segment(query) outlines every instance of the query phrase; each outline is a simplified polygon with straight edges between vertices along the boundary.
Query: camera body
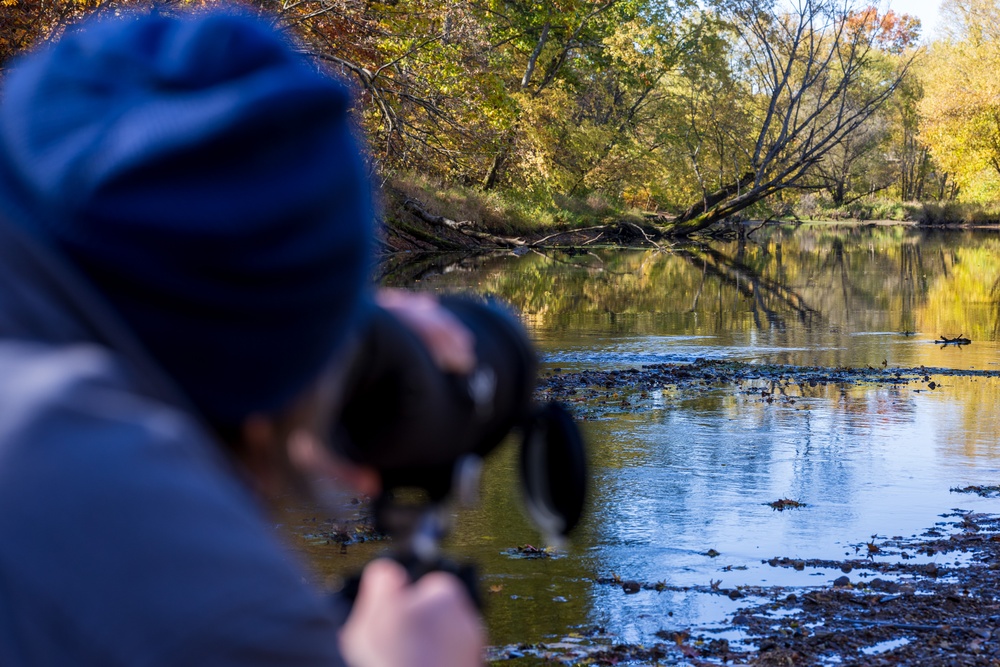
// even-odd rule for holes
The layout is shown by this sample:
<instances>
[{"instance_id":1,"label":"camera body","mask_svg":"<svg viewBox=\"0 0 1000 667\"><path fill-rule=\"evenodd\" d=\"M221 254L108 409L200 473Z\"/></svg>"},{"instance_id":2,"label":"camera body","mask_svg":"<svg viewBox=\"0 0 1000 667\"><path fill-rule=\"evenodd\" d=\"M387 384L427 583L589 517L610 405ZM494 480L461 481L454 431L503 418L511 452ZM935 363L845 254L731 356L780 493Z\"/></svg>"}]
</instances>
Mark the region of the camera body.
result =
<instances>
[{"instance_id":1,"label":"camera body","mask_svg":"<svg viewBox=\"0 0 1000 667\"><path fill-rule=\"evenodd\" d=\"M398 490L412 487L426 493L428 507L442 504L466 480L470 461L481 460L513 431L521 432L521 471L526 503L530 514L547 534L564 536L577 524L583 509L587 479L583 441L569 413L557 403L537 405L532 396L537 378L537 356L519 320L503 304L465 296L444 296L439 303L467 327L475 339L476 368L466 376L441 371L419 338L387 310L375 308L347 376L345 404L332 439L339 455L379 471L384 494L375 501L377 523L393 537L404 535L413 543L421 513L412 519L404 512L394 512L393 494Z\"/></svg>"}]
</instances>

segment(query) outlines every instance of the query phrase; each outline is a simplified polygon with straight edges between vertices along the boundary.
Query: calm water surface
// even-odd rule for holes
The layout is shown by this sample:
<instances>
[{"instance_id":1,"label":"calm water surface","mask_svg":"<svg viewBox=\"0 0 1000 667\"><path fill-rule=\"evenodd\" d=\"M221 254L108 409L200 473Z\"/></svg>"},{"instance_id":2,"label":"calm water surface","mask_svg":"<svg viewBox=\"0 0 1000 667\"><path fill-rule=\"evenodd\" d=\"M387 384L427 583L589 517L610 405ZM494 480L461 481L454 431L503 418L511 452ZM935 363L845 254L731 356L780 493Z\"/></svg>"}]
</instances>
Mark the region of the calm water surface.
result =
<instances>
[{"instance_id":1,"label":"calm water surface","mask_svg":"<svg viewBox=\"0 0 1000 667\"><path fill-rule=\"evenodd\" d=\"M521 515L514 446L503 447L489 463L482 508L462 513L448 548L478 560L489 595L487 616L493 645L552 640L599 625L620 641L649 643L660 630L725 628L738 639L727 615L746 603L696 590L625 593L618 587L594 584L593 578L613 576L680 587L759 585L812 586L829 583L840 571L774 569L761 561L774 557L842 559L873 538L919 534L952 509L1000 512L1000 501L949 492L953 486L1000 484L1000 384L993 379L938 378L943 387L817 387L788 405L734 392L733 387L665 392L654 397L653 408L584 422L594 474L589 514L562 558L518 561L500 553L514 545L537 544L540 536ZM754 242L668 248L663 251L596 249L585 253L550 251L468 258L421 258L388 266L384 283L436 292L468 291L499 296L515 305L543 354L545 369L616 368L708 358L804 365L1000 369L1000 235L994 232L922 233L911 228L836 228L817 226L760 230ZM355 567L383 545L357 545L344 557L333 547L311 549L312 559L327 575ZM941 348L930 342L940 335L971 337L972 346ZM774 512L766 503L786 497L808 504L801 510Z\"/></svg>"}]
</instances>

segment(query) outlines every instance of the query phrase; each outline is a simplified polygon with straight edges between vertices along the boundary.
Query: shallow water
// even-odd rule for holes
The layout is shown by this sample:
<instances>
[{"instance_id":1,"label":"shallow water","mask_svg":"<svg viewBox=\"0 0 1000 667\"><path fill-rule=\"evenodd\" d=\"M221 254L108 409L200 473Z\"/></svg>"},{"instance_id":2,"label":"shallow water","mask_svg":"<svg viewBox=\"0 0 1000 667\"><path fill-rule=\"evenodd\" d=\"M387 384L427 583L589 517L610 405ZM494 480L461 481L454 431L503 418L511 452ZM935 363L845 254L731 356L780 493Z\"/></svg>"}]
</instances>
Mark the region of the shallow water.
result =
<instances>
[{"instance_id":1,"label":"shallow water","mask_svg":"<svg viewBox=\"0 0 1000 667\"><path fill-rule=\"evenodd\" d=\"M821 387L800 392L793 405L719 387L654 394L650 409L626 410L584 424L593 471L590 511L562 558L515 559L500 553L516 545L537 544L540 536L521 514L514 445L505 446L488 462L482 507L462 513L448 549L478 561L487 593L487 618L493 645L554 641L597 626L617 642L653 642L656 631L725 628L729 638L740 639L728 616L747 602L711 593L711 587L828 585L841 571L771 567L762 561L775 557L837 559L864 553L866 542L921 533L954 508L1000 512L1000 501L950 492L951 487L1000 482L1000 383L992 378L934 377L939 385ZM586 253L554 251L426 260L394 266L383 282L435 292L466 291L496 295L517 308L543 355L543 371L628 367L709 358L802 365L1000 369L1000 236L992 232L923 234L911 228L815 227L761 229L753 242L647 250L595 249ZM382 547L365 543L340 556L335 547L310 549L314 561L327 575L354 567ZM627 581L662 582L667 589L626 595L620 587L593 582L616 575ZM975 342L962 347L934 345L934 338L963 334ZM807 506L778 513L766 504L783 497ZM956 559L948 554L935 557L942 564Z\"/></svg>"}]
</instances>

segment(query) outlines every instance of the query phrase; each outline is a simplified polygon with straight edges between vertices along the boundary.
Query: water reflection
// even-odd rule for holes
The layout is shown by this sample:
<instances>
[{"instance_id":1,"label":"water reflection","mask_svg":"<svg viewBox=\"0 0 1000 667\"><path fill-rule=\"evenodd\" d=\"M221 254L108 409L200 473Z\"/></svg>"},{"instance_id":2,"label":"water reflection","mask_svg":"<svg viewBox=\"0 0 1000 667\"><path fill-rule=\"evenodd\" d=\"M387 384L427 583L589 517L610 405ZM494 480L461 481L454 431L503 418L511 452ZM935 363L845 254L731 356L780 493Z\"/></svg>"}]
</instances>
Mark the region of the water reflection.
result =
<instances>
[{"instance_id":1,"label":"water reflection","mask_svg":"<svg viewBox=\"0 0 1000 667\"><path fill-rule=\"evenodd\" d=\"M768 402L758 394L719 387L658 393L650 409L585 423L595 473L590 511L567 558L548 560L511 560L499 552L539 538L517 509L515 453L508 447L489 463L483 507L462 516L451 546L482 564L493 643L537 642L597 624L624 641L650 641L655 631L719 625L742 603L710 592L710 586L826 584L841 572L772 568L762 561L775 556L840 559L874 536L909 535L927 528L952 507L1000 512L1000 501L957 496L950 487L993 483L1000 467L1000 383L997 379L947 377L939 387L796 386L793 402ZM979 232L931 234L899 227L837 229L818 227L761 229L759 242L680 247L662 251L600 249L424 259L385 270L385 283L436 291L466 290L500 296L518 308L551 367L616 367L708 357L802 365L997 369L1000 322L1000 236ZM593 583L611 575L664 584L670 589L627 595L618 587ZM971 337L973 345L941 349L930 342L939 335ZM802 510L775 512L766 504L782 497L806 503ZM321 565L336 570L335 556Z\"/></svg>"},{"instance_id":2,"label":"water reflection","mask_svg":"<svg viewBox=\"0 0 1000 667\"><path fill-rule=\"evenodd\" d=\"M770 360L831 365L880 364L890 351L899 357L886 360L895 365L916 364L972 366L990 361L972 349L953 348L946 357L915 343L964 333L978 344L995 343L1000 325L997 291L1000 278L1000 236L992 232L929 233L906 227L850 228L809 227L805 228L773 228L757 242L686 246L665 251L611 250L532 252L520 257L507 254L447 262L438 276L425 268L418 283L430 289L466 289L499 295L519 308L544 344L552 338L551 350L590 349L594 336L711 336L710 346L775 347ZM862 344L844 339L845 334L881 334ZM409 277L389 278L390 284L413 285Z\"/></svg>"}]
</instances>

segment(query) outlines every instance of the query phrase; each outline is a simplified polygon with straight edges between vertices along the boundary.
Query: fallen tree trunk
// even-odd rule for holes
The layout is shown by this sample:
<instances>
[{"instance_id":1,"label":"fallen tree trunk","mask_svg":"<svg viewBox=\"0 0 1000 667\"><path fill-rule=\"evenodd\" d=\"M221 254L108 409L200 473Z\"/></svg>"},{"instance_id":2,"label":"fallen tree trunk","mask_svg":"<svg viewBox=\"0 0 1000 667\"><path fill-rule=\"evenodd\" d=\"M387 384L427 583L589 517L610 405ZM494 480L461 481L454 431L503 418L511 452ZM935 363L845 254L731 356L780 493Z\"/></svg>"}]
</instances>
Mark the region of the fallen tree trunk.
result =
<instances>
[{"instance_id":1,"label":"fallen tree trunk","mask_svg":"<svg viewBox=\"0 0 1000 667\"><path fill-rule=\"evenodd\" d=\"M597 231L597 235L578 245L587 245L601 238L615 239L617 243L628 245L630 241L639 240L661 250L661 244L656 242L663 239L663 233L661 229L628 221L617 222L580 228L564 230L547 235L528 244L529 247L542 247L547 242L556 238L572 235L577 235Z\"/></svg>"},{"instance_id":2,"label":"fallen tree trunk","mask_svg":"<svg viewBox=\"0 0 1000 667\"><path fill-rule=\"evenodd\" d=\"M668 224L669 233L682 235L700 230L720 219L713 214L723 202L739 195L754 182L755 173L746 173L736 182L710 193L706 193L701 201L692 205ZM707 224L702 224L705 219L710 220Z\"/></svg>"},{"instance_id":3,"label":"fallen tree trunk","mask_svg":"<svg viewBox=\"0 0 1000 667\"><path fill-rule=\"evenodd\" d=\"M524 238L501 236L477 228L475 221L458 221L428 212L418 200L407 199L402 204L403 208L420 220L431 225L448 229L475 240L478 244L506 248L530 248L543 247L548 242L561 237L584 234L590 232L598 232L598 234L579 245L586 245L595 241L599 238L609 238L620 244L632 244L637 241L641 244L647 244L659 249L661 245L657 241L663 238L662 229L645 223L641 224L627 220L582 228L562 230L534 240L525 240Z\"/></svg>"},{"instance_id":4,"label":"fallen tree trunk","mask_svg":"<svg viewBox=\"0 0 1000 667\"><path fill-rule=\"evenodd\" d=\"M403 202L403 208L413 214L421 220L429 224L447 228L483 242L491 243L499 247L522 247L527 245L523 239L518 238L498 236L475 228L473 221L457 221L427 212L417 200L408 199Z\"/></svg>"}]
</instances>

